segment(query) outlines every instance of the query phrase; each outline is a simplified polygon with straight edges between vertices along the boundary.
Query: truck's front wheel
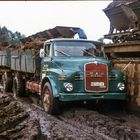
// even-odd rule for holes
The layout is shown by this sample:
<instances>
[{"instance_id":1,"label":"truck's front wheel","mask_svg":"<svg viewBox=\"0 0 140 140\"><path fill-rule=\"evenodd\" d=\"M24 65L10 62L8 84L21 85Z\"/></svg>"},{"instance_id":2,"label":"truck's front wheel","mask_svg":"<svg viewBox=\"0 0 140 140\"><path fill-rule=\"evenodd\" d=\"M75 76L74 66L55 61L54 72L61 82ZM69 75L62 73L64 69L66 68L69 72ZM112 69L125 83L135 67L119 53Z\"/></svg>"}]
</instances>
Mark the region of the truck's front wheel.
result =
<instances>
[{"instance_id":1,"label":"truck's front wheel","mask_svg":"<svg viewBox=\"0 0 140 140\"><path fill-rule=\"evenodd\" d=\"M55 115L60 113L60 103L58 99L53 97L52 89L50 84L48 82L43 86L42 99L42 104L44 109L47 113Z\"/></svg>"}]
</instances>

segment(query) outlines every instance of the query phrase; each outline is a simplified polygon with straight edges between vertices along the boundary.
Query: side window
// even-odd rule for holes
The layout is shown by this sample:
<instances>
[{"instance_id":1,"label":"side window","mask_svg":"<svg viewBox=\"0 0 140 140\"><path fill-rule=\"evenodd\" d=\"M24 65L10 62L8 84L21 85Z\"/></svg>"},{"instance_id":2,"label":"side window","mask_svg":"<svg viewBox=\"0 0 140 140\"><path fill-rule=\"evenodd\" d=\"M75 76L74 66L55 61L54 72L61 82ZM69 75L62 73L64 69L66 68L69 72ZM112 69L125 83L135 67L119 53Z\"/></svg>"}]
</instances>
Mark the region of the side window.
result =
<instances>
[{"instance_id":1,"label":"side window","mask_svg":"<svg viewBox=\"0 0 140 140\"><path fill-rule=\"evenodd\" d=\"M45 48L45 52L46 56L50 56L50 44L46 44Z\"/></svg>"}]
</instances>

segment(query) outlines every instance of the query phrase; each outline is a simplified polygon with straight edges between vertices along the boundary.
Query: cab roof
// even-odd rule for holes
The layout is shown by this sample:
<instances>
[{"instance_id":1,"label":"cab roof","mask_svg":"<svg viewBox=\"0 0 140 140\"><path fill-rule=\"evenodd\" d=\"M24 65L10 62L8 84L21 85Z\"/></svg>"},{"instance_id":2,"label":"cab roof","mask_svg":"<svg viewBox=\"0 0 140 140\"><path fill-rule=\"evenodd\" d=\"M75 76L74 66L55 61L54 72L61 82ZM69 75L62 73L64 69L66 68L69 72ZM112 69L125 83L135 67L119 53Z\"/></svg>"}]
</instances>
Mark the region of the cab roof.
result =
<instances>
[{"instance_id":1,"label":"cab roof","mask_svg":"<svg viewBox=\"0 0 140 140\"><path fill-rule=\"evenodd\" d=\"M95 45L99 45L99 46L103 45L103 43L98 41L89 40L85 39L81 39L67 38L55 38L57 39L52 39L45 41L45 44L51 42L65 41L69 41L82 42L91 42L95 44Z\"/></svg>"}]
</instances>

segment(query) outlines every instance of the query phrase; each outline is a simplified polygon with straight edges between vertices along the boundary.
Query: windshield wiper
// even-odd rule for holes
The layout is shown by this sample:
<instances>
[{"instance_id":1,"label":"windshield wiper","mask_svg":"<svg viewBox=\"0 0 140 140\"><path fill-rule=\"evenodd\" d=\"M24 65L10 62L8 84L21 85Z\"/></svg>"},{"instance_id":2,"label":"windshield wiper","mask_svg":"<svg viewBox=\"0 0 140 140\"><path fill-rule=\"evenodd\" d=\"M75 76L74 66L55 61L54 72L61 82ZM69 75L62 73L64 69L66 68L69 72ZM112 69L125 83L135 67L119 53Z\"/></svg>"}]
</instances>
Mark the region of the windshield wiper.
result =
<instances>
[{"instance_id":1,"label":"windshield wiper","mask_svg":"<svg viewBox=\"0 0 140 140\"><path fill-rule=\"evenodd\" d=\"M64 52L59 50L54 50L66 56L70 56L70 55Z\"/></svg>"},{"instance_id":2,"label":"windshield wiper","mask_svg":"<svg viewBox=\"0 0 140 140\"><path fill-rule=\"evenodd\" d=\"M92 56L97 57L95 55L85 50L81 49L82 51Z\"/></svg>"}]
</instances>

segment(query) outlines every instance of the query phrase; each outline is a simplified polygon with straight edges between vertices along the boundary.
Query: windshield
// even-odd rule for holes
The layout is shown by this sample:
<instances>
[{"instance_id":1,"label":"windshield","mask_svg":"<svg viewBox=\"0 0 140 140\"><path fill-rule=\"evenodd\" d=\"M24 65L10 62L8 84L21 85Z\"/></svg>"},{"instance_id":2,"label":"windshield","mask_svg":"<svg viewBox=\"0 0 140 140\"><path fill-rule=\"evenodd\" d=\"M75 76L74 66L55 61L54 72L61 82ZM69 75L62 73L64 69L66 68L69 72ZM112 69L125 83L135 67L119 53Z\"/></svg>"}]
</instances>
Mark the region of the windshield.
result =
<instances>
[{"instance_id":1,"label":"windshield","mask_svg":"<svg viewBox=\"0 0 140 140\"><path fill-rule=\"evenodd\" d=\"M67 41L63 42L65 41L61 42L55 42L54 45L54 55L57 56L96 56L96 46L91 42L82 42L74 41L76 42L72 41L74 42L70 41L69 42Z\"/></svg>"}]
</instances>

